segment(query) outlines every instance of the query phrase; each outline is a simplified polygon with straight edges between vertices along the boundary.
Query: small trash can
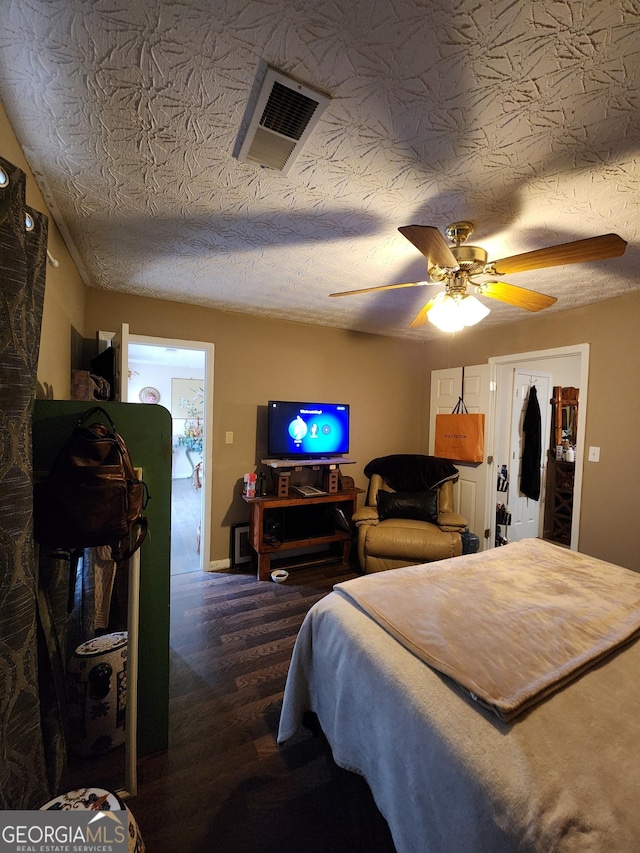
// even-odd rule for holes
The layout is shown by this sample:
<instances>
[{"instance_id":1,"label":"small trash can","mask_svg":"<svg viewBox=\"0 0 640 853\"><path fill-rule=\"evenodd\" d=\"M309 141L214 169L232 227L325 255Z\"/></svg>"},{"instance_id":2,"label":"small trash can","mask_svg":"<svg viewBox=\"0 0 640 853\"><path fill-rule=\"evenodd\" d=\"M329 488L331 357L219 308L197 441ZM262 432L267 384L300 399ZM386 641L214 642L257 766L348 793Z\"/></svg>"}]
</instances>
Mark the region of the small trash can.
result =
<instances>
[{"instance_id":1,"label":"small trash can","mask_svg":"<svg viewBox=\"0 0 640 853\"><path fill-rule=\"evenodd\" d=\"M104 635L85 642L76 648L68 667L69 729L69 749L76 755L88 756L102 754L123 744L125 740L127 655L128 633L124 631Z\"/></svg>"},{"instance_id":2,"label":"small trash can","mask_svg":"<svg viewBox=\"0 0 640 853\"><path fill-rule=\"evenodd\" d=\"M137 823L130 810L119 796L113 792L99 788L81 788L61 794L40 807L40 810L80 810L126 812L127 827L126 828L128 853L145 853L145 846ZM106 845L99 849L108 849ZM79 846L73 849L85 849Z\"/></svg>"}]
</instances>

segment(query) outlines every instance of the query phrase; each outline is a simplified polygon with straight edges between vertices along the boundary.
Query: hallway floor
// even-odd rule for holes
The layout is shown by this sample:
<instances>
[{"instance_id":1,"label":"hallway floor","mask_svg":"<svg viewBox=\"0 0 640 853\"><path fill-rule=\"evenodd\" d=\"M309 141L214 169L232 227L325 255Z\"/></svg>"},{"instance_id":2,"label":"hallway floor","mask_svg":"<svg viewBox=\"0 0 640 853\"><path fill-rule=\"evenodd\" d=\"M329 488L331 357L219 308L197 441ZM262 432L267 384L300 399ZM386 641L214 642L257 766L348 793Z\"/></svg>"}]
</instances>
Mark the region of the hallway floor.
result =
<instances>
[{"instance_id":1,"label":"hallway floor","mask_svg":"<svg viewBox=\"0 0 640 853\"><path fill-rule=\"evenodd\" d=\"M200 571L200 556L198 552L198 526L200 522L202 489L194 489L192 477L172 479L172 516L171 539L171 574L175 575L189 572Z\"/></svg>"}]
</instances>

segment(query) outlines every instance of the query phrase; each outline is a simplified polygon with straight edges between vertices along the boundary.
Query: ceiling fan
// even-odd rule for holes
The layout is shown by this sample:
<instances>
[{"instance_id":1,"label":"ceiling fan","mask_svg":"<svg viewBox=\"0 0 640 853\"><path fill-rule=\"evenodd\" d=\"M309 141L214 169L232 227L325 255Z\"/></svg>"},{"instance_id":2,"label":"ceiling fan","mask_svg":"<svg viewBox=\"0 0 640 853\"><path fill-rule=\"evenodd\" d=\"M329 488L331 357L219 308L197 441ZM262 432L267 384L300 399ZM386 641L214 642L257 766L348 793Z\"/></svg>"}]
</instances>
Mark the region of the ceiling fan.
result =
<instances>
[{"instance_id":1,"label":"ceiling fan","mask_svg":"<svg viewBox=\"0 0 640 853\"><path fill-rule=\"evenodd\" d=\"M430 322L445 331L456 331L479 322L490 310L467 290L471 285L476 293L534 312L547 308L558 300L554 297L497 280L475 281L477 276L494 277L561 265L590 262L618 256L624 253L627 242L615 234L608 234L557 245L489 262L487 252L481 247L465 244L474 229L473 222L459 221L448 226L444 232L453 245L449 247L438 229L432 226L409 225L397 229L427 258L427 273L432 282L444 283L445 290L428 301L410 323L412 329ZM414 281L329 294L335 297L425 285L429 281Z\"/></svg>"}]
</instances>

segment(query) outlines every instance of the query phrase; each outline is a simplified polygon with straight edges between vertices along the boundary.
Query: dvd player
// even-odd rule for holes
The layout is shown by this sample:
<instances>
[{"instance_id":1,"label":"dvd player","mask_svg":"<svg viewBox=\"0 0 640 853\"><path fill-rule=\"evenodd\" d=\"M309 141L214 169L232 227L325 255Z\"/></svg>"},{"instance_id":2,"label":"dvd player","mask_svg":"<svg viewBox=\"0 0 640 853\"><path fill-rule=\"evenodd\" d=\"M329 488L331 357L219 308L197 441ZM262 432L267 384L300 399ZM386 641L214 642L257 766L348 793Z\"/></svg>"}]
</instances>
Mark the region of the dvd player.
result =
<instances>
[{"instance_id":1,"label":"dvd player","mask_svg":"<svg viewBox=\"0 0 640 853\"><path fill-rule=\"evenodd\" d=\"M299 486L293 486L291 490L304 497L311 497L322 496L328 494L327 492L310 485L301 485Z\"/></svg>"}]
</instances>

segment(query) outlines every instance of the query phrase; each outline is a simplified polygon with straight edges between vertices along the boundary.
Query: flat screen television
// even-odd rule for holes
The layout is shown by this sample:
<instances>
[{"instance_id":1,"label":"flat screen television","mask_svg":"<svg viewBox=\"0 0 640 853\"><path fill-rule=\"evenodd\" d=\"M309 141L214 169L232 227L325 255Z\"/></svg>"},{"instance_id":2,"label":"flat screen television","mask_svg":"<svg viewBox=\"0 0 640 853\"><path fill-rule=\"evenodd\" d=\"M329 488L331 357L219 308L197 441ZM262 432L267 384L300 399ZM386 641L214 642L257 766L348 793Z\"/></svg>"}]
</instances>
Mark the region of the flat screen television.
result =
<instances>
[{"instance_id":1,"label":"flat screen television","mask_svg":"<svg viewBox=\"0 0 640 853\"><path fill-rule=\"evenodd\" d=\"M268 450L269 457L282 459L334 457L349 453L349 404L290 401L269 401L267 414Z\"/></svg>"}]
</instances>

